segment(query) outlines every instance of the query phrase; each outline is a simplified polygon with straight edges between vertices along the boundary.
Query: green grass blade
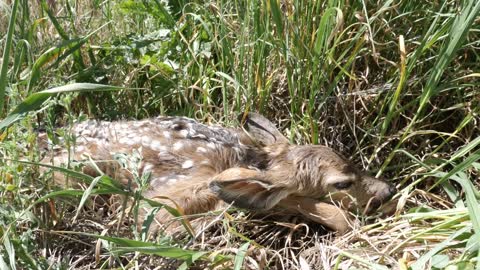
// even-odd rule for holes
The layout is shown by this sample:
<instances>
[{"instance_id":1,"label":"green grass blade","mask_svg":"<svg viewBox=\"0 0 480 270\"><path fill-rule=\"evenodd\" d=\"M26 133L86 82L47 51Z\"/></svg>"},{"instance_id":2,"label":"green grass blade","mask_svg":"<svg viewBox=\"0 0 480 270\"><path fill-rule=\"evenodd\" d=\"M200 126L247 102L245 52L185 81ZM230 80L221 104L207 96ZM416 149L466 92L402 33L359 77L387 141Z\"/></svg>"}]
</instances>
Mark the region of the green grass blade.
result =
<instances>
[{"instance_id":1,"label":"green grass blade","mask_svg":"<svg viewBox=\"0 0 480 270\"><path fill-rule=\"evenodd\" d=\"M451 235L445 240L438 244L429 251L423 255L418 259L411 266L412 270L421 270L425 269L425 264L436 254L452 245L456 245L457 243L452 241L462 234L467 233L470 229L470 227L464 227Z\"/></svg>"},{"instance_id":2,"label":"green grass blade","mask_svg":"<svg viewBox=\"0 0 480 270\"><path fill-rule=\"evenodd\" d=\"M51 9L48 4L46 0L41 0L41 5L42 9L46 12L49 18L62 39L67 41L71 39L70 38L68 34L59 22ZM75 62L77 64L78 68L85 68L85 66L82 55L76 50L72 51Z\"/></svg>"},{"instance_id":3,"label":"green grass blade","mask_svg":"<svg viewBox=\"0 0 480 270\"><path fill-rule=\"evenodd\" d=\"M49 199L59 197L79 197L84 195L85 191L80 189L67 189L63 190L53 191L37 199L32 205L36 205ZM90 195L112 195L114 194L125 195L129 193L123 192L118 192L117 190L113 190L108 188L96 188L96 189L91 190Z\"/></svg>"},{"instance_id":4,"label":"green grass blade","mask_svg":"<svg viewBox=\"0 0 480 270\"><path fill-rule=\"evenodd\" d=\"M206 252L202 252L186 250L185 249L168 246L164 246L156 245L152 246L135 244L136 245L130 246L126 246L116 247L112 249L113 252L122 254L124 253L137 252L145 254L154 255L170 258L182 260L187 261L189 265L194 262L194 258L199 258L198 253L201 259L207 259ZM111 238L113 237L107 238L99 237L110 242L117 243L117 239ZM128 242L127 244L132 244L132 242ZM143 243L142 241L138 243ZM126 244L125 242L122 243Z\"/></svg>"},{"instance_id":5,"label":"green grass blade","mask_svg":"<svg viewBox=\"0 0 480 270\"><path fill-rule=\"evenodd\" d=\"M117 246L112 248L112 252L117 253L124 253L137 252L145 254L155 255L170 258L182 260L192 263L197 259L206 260L212 260L209 256L209 252L196 251L174 247L167 245L161 245L148 242L133 240L125 238L113 237L77 232L63 232L67 234L75 234L82 235L104 240L117 245ZM230 256L226 256L218 254L217 253L213 259L214 262L222 261L227 259L231 259Z\"/></svg>"},{"instance_id":6,"label":"green grass blade","mask_svg":"<svg viewBox=\"0 0 480 270\"><path fill-rule=\"evenodd\" d=\"M480 243L480 204L475 193L478 193L473 186L472 182L468 179L463 178L462 181L458 181L461 185L466 194L466 199L467 205L472 222L475 233L473 237L475 243ZM480 269L480 248L477 252L476 269Z\"/></svg>"},{"instance_id":7,"label":"green grass blade","mask_svg":"<svg viewBox=\"0 0 480 270\"><path fill-rule=\"evenodd\" d=\"M0 256L0 270L10 270L10 269L3 258L3 256Z\"/></svg>"},{"instance_id":8,"label":"green grass blade","mask_svg":"<svg viewBox=\"0 0 480 270\"><path fill-rule=\"evenodd\" d=\"M399 102L404 86L406 82L406 54L404 40L402 34L399 38L400 61L399 82L391 100L389 105L387 114L383 123L382 124L381 136L384 136L389 126Z\"/></svg>"},{"instance_id":9,"label":"green grass blade","mask_svg":"<svg viewBox=\"0 0 480 270\"><path fill-rule=\"evenodd\" d=\"M368 269L379 270L387 270L388 268L379 264L373 263L355 254L350 253L345 251L341 251L340 256L348 257L365 265L368 266Z\"/></svg>"},{"instance_id":10,"label":"green grass blade","mask_svg":"<svg viewBox=\"0 0 480 270\"><path fill-rule=\"evenodd\" d=\"M66 32L56 18L52 11L49 7L46 0L42 0L40 1L42 9L46 12L52 23L59 34L64 40L68 40L69 38L68 34Z\"/></svg>"},{"instance_id":11,"label":"green grass blade","mask_svg":"<svg viewBox=\"0 0 480 270\"><path fill-rule=\"evenodd\" d=\"M55 61L51 66L56 66L56 64L78 51L93 35L109 24L107 23L83 37L64 41L58 45L49 49L40 56L35 62L32 67L30 78L28 85L28 93L30 93L35 85L36 85L41 75L41 70L44 66L50 62Z\"/></svg>"},{"instance_id":12,"label":"green grass blade","mask_svg":"<svg viewBox=\"0 0 480 270\"><path fill-rule=\"evenodd\" d=\"M79 204L77 208L77 210L72 222L75 222L82 210L84 205L89 197L90 197L93 191L97 184L104 176L98 176L100 177L95 177L88 187L84 192L81 199Z\"/></svg>"},{"instance_id":13,"label":"green grass blade","mask_svg":"<svg viewBox=\"0 0 480 270\"><path fill-rule=\"evenodd\" d=\"M74 39L76 40L71 40L64 42L57 46L49 49L38 58L35 62L32 67L31 76L29 83L28 90L30 92L36 84L41 74L41 68L50 62L54 60L65 50L70 49L69 52L71 52L81 47L87 40L85 39ZM70 53L66 53L57 59L64 59Z\"/></svg>"},{"instance_id":14,"label":"green grass blade","mask_svg":"<svg viewBox=\"0 0 480 270\"><path fill-rule=\"evenodd\" d=\"M42 260L36 261L36 259L31 255L32 250L28 250L23 244L22 242L17 239L16 239L12 241L12 243L16 251L15 264L23 266L22 269L45 269L46 267Z\"/></svg>"},{"instance_id":15,"label":"green grass blade","mask_svg":"<svg viewBox=\"0 0 480 270\"><path fill-rule=\"evenodd\" d=\"M282 13L278 4L277 0L269 0L270 7L273 19L277 28L277 31L278 37L283 38L284 28L282 17Z\"/></svg>"},{"instance_id":16,"label":"green grass blade","mask_svg":"<svg viewBox=\"0 0 480 270\"><path fill-rule=\"evenodd\" d=\"M10 240L9 236L7 235L6 234L3 238L3 245L7 254L11 269L16 269L16 256L15 249L13 245Z\"/></svg>"},{"instance_id":17,"label":"green grass blade","mask_svg":"<svg viewBox=\"0 0 480 270\"><path fill-rule=\"evenodd\" d=\"M233 269L236 270L241 270L243 265L244 260L246 255L246 253L250 244L250 242L246 242L248 243L243 244L238 250L234 260L234 265Z\"/></svg>"},{"instance_id":18,"label":"green grass blade","mask_svg":"<svg viewBox=\"0 0 480 270\"><path fill-rule=\"evenodd\" d=\"M384 170L393 159L396 148L397 149L403 144L410 131L418 119L422 117L424 109L428 103L431 97L437 94L439 90L437 87L446 69L453 59L458 49L465 41L468 33L469 32L476 17L480 11L480 1L471 0L465 2L463 7L460 12L460 15L456 17L450 29L448 38L442 46L440 50L439 55L434 66L424 89L419 99L417 111L403 133L403 135L389 156L385 160L379 172L380 173Z\"/></svg>"},{"instance_id":19,"label":"green grass blade","mask_svg":"<svg viewBox=\"0 0 480 270\"><path fill-rule=\"evenodd\" d=\"M480 1L471 0L466 2L460 13L460 15L456 17L451 28L446 42L439 53L439 57L436 63L432 73L422 94L417 111L417 115L422 113L424 108L432 96L438 93L437 86L446 68L453 58L456 52L466 39L467 35L470 30L475 19L480 11Z\"/></svg>"},{"instance_id":20,"label":"green grass blade","mask_svg":"<svg viewBox=\"0 0 480 270\"><path fill-rule=\"evenodd\" d=\"M77 92L84 92L107 91L120 90L125 88L113 86L97 84L85 83L75 83L73 84L65 85L34 93L29 96L21 103L4 119L0 123L0 132L12 125L14 123L24 118L27 113L34 111L39 109L46 100L52 96L62 93Z\"/></svg>"},{"instance_id":21,"label":"green grass blade","mask_svg":"<svg viewBox=\"0 0 480 270\"><path fill-rule=\"evenodd\" d=\"M20 160L4 159L2 160L9 161L30 165L40 166L52 169L52 170L60 172L68 176L88 184L91 184L95 177L73 170L69 169L63 167L55 166L48 164L39 163ZM128 194L123 188L123 186L116 181L109 177L104 174L98 181L98 186L107 190L110 190L112 194Z\"/></svg>"},{"instance_id":22,"label":"green grass blade","mask_svg":"<svg viewBox=\"0 0 480 270\"><path fill-rule=\"evenodd\" d=\"M180 221L186 230L187 232L191 237L195 237L195 234L192 226L188 220L183 215L179 210L166 204L164 204L154 200L146 198L142 196L141 199L147 203L152 207L158 207L163 208L169 212L169 213L175 217L181 218L180 219ZM171 200L168 198L163 198L166 199Z\"/></svg>"},{"instance_id":23,"label":"green grass blade","mask_svg":"<svg viewBox=\"0 0 480 270\"><path fill-rule=\"evenodd\" d=\"M318 26L316 38L314 46L314 52L318 55L322 55L327 47L328 45L329 38L332 33L330 32L332 31L331 22L336 14L337 14L337 8L331 7L325 10L320 22L319 26Z\"/></svg>"},{"instance_id":24,"label":"green grass blade","mask_svg":"<svg viewBox=\"0 0 480 270\"><path fill-rule=\"evenodd\" d=\"M8 67L10 55L10 51L12 47L13 39L13 34L15 30L15 26L16 16L17 11L20 0L14 0L9 22L4 48L3 55L2 59L3 59L1 68L0 73L0 119L4 114L4 110L5 92L7 84L7 77Z\"/></svg>"},{"instance_id":25,"label":"green grass blade","mask_svg":"<svg viewBox=\"0 0 480 270\"><path fill-rule=\"evenodd\" d=\"M461 162L457 165L451 170L433 184L429 189L430 190L431 190L451 177L459 172L464 171L468 168L472 166L472 162L473 163L480 159L480 151L476 151Z\"/></svg>"}]
</instances>

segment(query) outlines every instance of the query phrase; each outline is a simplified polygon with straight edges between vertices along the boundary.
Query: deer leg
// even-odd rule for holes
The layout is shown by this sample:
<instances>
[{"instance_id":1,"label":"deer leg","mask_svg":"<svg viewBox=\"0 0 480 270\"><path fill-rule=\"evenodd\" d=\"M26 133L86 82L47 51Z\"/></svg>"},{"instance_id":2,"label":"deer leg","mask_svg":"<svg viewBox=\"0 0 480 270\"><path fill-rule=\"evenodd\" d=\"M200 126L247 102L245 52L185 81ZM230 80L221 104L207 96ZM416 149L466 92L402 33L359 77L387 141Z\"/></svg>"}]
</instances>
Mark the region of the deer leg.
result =
<instances>
[{"instance_id":1,"label":"deer leg","mask_svg":"<svg viewBox=\"0 0 480 270\"><path fill-rule=\"evenodd\" d=\"M286 198L279 202L278 206L282 208L295 213L299 213L311 220L321 224L327 227L336 231L340 234L344 234L350 230L352 222L349 219L347 213L338 207L334 205L308 198L296 197L291 196Z\"/></svg>"}]
</instances>

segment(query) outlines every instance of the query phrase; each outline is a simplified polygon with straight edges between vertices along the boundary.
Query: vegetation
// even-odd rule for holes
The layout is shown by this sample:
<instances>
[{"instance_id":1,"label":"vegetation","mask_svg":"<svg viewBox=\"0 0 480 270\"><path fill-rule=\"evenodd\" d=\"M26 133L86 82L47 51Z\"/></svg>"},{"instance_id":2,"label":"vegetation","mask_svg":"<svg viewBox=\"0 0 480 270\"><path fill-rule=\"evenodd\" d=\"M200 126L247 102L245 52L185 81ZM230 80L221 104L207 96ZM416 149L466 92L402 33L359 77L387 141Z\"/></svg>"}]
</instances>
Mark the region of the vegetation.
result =
<instances>
[{"instance_id":1,"label":"vegetation","mask_svg":"<svg viewBox=\"0 0 480 270\"><path fill-rule=\"evenodd\" d=\"M0 269L133 268L198 268L335 269L480 269L480 80L480 1L407 1L281 0L242 1L86 0L0 1L0 47L4 55L0 59L0 236ZM67 169L53 168L56 172L75 176L93 185L87 190L63 190L54 185L51 174L39 174L39 162L45 154L36 141L39 130L45 130L54 143L59 144L58 136L64 137L67 145L75 143L68 126L85 119L139 119L164 114L189 116L208 122L235 125L236 116L243 111L259 111L277 123L293 142L327 145L345 154L361 167L394 182L399 189L397 210L392 216L359 217L362 227L338 239L312 223L287 217L275 218L252 216L239 210L222 213L209 213L207 229L190 233L163 234L149 241L134 227L135 212L125 212L105 194L133 198L136 203L142 201L139 191L124 191L107 177L93 179L75 172L73 164Z\"/></svg>"}]
</instances>

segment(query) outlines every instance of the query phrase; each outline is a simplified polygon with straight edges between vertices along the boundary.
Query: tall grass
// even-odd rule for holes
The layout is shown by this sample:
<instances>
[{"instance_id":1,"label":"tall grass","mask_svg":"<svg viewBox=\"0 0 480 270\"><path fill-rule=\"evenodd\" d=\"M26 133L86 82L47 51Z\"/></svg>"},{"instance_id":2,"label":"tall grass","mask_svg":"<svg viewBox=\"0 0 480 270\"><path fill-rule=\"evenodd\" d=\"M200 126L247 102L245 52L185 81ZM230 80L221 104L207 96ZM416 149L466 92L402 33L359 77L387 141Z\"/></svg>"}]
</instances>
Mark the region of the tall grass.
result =
<instances>
[{"instance_id":1,"label":"tall grass","mask_svg":"<svg viewBox=\"0 0 480 270\"><path fill-rule=\"evenodd\" d=\"M0 75L0 158L0 215L2 244L0 266L14 268L43 268L73 265L132 266L155 262L159 257L143 258L140 253L184 260L183 268L199 261L210 266L293 268L307 264L342 269L351 264L365 268L399 267L415 269L454 267L480 267L479 158L480 89L478 80L480 3L476 1L311 1L298 0L228 1L130 1L37 1L18 0L0 7L8 15L0 17L2 59ZM81 199L83 192L57 193L49 174L39 174L38 166L43 154L36 143L37 129L44 129L52 140L58 143L57 133L63 135L69 145L69 125L84 118L119 119L138 119L162 114L191 116L205 121L234 125L236 116L245 111L259 111L277 123L294 143L325 144L343 153L362 167L395 183L400 188L395 216L365 220L362 229L340 239L330 240L304 232L301 247L281 248L264 239L261 225L248 230L255 222L232 221L227 212L217 228L226 240L215 246L190 235L173 239L168 234L158 238L155 244L149 243L132 227L122 227L124 219L109 215L110 221L117 224L115 232L71 227L75 234L57 233L56 228L68 228L68 220L87 220L99 207ZM81 263L70 253L80 250L74 246L44 253L57 243L67 243L73 234L78 243L97 251L84 255L92 259ZM71 207L61 196L74 196L79 200ZM290 236L282 238L275 227L278 240L291 241ZM133 191L129 195L141 201ZM85 91L112 89L119 91ZM55 131L55 126L66 126Z\"/></svg>"},{"instance_id":2,"label":"tall grass","mask_svg":"<svg viewBox=\"0 0 480 270\"><path fill-rule=\"evenodd\" d=\"M4 110L3 112L4 104L5 91L7 84L7 73L9 65L10 53L12 45L12 41L15 24L16 16L18 8L19 1L14 1L10 16L10 19L8 25L8 31L5 37L4 48L2 58L3 59L0 71L0 117L4 116Z\"/></svg>"}]
</instances>

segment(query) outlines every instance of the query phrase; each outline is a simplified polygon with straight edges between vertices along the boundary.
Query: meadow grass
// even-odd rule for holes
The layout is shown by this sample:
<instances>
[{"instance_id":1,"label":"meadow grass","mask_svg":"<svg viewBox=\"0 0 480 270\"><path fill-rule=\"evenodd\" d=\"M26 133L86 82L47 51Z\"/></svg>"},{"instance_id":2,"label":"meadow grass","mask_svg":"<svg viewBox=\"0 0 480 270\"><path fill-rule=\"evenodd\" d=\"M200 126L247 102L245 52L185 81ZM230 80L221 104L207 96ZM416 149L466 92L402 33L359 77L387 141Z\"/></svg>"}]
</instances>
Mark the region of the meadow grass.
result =
<instances>
[{"instance_id":1,"label":"meadow grass","mask_svg":"<svg viewBox=\"0 0 480 270\"><path fill-rule=\"evenodd\" d=\"M0 0L0 48L2 52L0 75L0 255L0 269L133 268L180 268L287 269L480 269L480 162L480 70L480 2L475 0L455 1L341 1L273 0L251 1L71 0L48 1ZM246 111L259 111L276 123L293 143L324 144L339 151L361 167L396 184L398 190L396 212L392 216L358 217L362 225L343 237L337 237L308 222L288 219L273 221L238 211L210 213L206 230L193 231L190 224L184 223L187 233L163 234L152 240L133 223L138 205L144 201L140 193L147 180L138 178L139 190L124 190L108 177L91 178L75 171L74 163L69 168L51 167L54 171L83 180L87 190L60 189L53 184L51 173L39 174L39 163L45 155L36 141L39 130L45 130L52 141L59 144L58 136L64 136L67 146L75 143L68 126L85 119L138 119L160 115L185 115L207 122L235 126L237 116ZM131 213L113 202L107 194L134 199ZM128 164L135 164L133 154L125 156ZM175 209L170 209L173 218L181 218Z\"/></svg>"}]
</instances>

